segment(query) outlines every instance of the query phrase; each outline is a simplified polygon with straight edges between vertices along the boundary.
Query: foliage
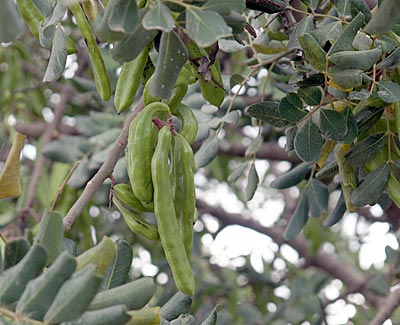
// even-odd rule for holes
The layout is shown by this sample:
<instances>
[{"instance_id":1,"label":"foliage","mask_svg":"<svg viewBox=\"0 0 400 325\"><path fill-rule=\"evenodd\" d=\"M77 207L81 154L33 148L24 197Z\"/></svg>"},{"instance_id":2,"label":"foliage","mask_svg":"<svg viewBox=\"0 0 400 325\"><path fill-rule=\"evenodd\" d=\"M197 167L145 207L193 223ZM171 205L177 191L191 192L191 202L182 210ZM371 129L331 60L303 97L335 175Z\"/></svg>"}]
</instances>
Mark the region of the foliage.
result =
<instances>
[{"instance_id":1,"label":"foliage","mask_svg":"<svg viewBox=\"0 0 400 325\"><path fill-rule=\"evenodd\" d=\"M181 309L165 305L159 310L165 324L194 323L194 315L201 320L220 301L227 307L221 311L216 307L203 324L216 323L217 312L222 323L322 323L332 301L321 296L330 279L337 278L348 287L340 294L347 299L352 292L360 292L375 310L353 315L353 322L384 321L393 314L395 307L379 308L395 300L388 294L397 277L397 255L387 253L386 272L363 272L355 262L344 266L348 272L336 272L325 249L331 244L339 259L354 260L356 254L345 249L346 240L337 230L351 212L364 217L373 225L377 220L368 207L379 204L393 233L400 227L395 214L400 206L400 124L399 47L400 33L399 8L395 0L374 1L358 0L317 1L169 0L107 1L85 0L79 2L7 0L0 18L0 91L1 115L0 144L2 161L8 159L0 175L1 206L0 224L4 229L5 270L0 279L5 284L0 291L2 318L26 317L51 323L104 321L104 313L116 315L124 323L158 314L157 309L146 307L113 290L126 286L132 251L149 250L162 275L172 273L178 288L184 291L181 280L188 279L190 258L197 285L192 311L186 297L175 296ZM197 182L199 225L206 225L210 213L219 219L218 234L229 224L240 224L269 236L279 246L272 261L262 263L264 274L254 271L254 263L246 259L237 271L207 263L201 238L218 237L205 229L194 232L192 256L192 223L197 221L193 197L188 199L178 186L193 186L196 174L209 182ZM278 197L287 205L272 229L239 218L202 201L225 181L238 202L248 210L255 210L254 201L267 206L268 198ZM166 126L196 151L186 169L179 167L176 140L161 148L157 132ZM306 261L303 273L285 257L284 273L275 264L288 244ZM19 156L23 139L15 130L26 135L36 154L33 168L25 157L19 181ZM29 296L36 293L48 303L32 317ZM163 291L153 296L163 303L176 287L170 280ZM120 195L121 184L131 184L135 204ZM189 211L189 220L173 219L173 211ZM168 107L141 119L150 105ZM99 289L109 293L114 304L102 303ZM275 288L290 287L290 297L283 298ZM291 167L282 174L276 161L289 162ZM173 195L175 202L159 198L165 193ZM28 241L9 241L13 237L28 237ZM185 272L175 266L185 259ZM92 311L90 306L99 300L98 310ZM145 286L142 297L153 292ZM104 236L127 239L116 242ZM183 182L179 173L190 175ZM352 239L364 242L358 233ZM356 303L359 312L365 303ZM121 157L127 141L126 157ZM299 192L294 201L293 188ZM75 251L84 251L74 259ZM358 274L351 278L352 269Z\"/></svg>"}]
</instances>

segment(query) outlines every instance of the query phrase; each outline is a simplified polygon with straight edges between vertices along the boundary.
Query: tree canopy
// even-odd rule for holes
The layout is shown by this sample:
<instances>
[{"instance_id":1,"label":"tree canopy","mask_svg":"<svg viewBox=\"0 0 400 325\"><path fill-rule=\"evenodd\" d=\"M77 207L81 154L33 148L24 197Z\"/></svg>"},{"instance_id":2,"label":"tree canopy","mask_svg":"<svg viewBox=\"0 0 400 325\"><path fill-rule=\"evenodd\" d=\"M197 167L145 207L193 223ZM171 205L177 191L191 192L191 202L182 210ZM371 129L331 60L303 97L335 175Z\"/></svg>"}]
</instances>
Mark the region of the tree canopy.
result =
<instances>
[{"instance_id":1,"label":"tree canopy","mask_svg":"<svg viewBox=\"0 0 400 325\"><path fill-rule=\"evenodd\" d=\"M73 1L5 0L0 16L0 278L0 319L5 322L84 324L105 324L112 320L117 324L367 324L395 324L400 322L398 276L398 240L400 196L400 8L396 0L207 0L91 0ZM266 247L244 249L257 234ZM215 246L230 234L225 252L218 257ZM372 246L374 231L382 232L381 242ZM243 247L230 254L228 245ZM372 261L375 250L380 257Z\"/></svg>"}]
</instances>

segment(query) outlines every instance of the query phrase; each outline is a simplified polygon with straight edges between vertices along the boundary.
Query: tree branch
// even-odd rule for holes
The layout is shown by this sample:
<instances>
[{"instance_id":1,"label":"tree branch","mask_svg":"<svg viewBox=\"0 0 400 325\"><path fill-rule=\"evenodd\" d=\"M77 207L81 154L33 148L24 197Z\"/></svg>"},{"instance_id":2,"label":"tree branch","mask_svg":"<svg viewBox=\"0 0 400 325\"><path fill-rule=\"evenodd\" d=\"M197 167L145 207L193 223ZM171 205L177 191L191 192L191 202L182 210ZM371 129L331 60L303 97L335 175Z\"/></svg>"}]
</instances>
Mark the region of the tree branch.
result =
<instances>
[{"instance_id":1,"label":"tree branch","mask_svg":"<svg viewBox=\"0 0 400 325\"><path fill-rule=\"evenodd\" d=\"M399 307L400 303L400 289L396 289L396 290L392 292L384 302L380 304L380 308L378 308L378 312L374 319L370 322L370 325L379 325L383 324L386 320L390 318L394 311Z\"/></svg>"},{"instance_id":2,"label":"tree branch","mask_svg":"<svg viewBox=\"0 0 400 325\"><path fill-rule=\"evenodd\" d=\"M353 290L357 288L358 292L364 295L368 302L375 307L380 306L383 302L382 298L367 290L365 286L368 280L364 275L350 265L344 263L326 253L320 251L314 256L310 254L309 246L305 239L299 236L295 240L287 241L283 238L283 233L282 229L275 227L271 228L262 226L260 223L252 219L246 219L243 215L228 213L223 209L218 207L214 207L209 205L203 201L197 199L197 204L199 211L213 215L225 226L230 225L238 225L252 229L273 239L278 245L287 244L294 248L298 252L301 257L305 258L310 265L317 267L327 272L336 278L341 280L344 284Z\"/></svg>"},{"instance_id":3,"label":"tree branch","mask_svg":"<svg viewBox=\"0 0 400 325\"><path fill-rule=\"evenodd\" d=\"M64 229L68 231L74 222L79 216L84 208L89 202L91 198L106 179L110 177L117 162L126 145L129 132L129 126L131 122L144 106L143 96L132 112L125 121L124 125L118 138L108 154L104 162L100 168L90 181L86 185L81 195L70 209L64 218Z\"/></svg>"}]
</instances>

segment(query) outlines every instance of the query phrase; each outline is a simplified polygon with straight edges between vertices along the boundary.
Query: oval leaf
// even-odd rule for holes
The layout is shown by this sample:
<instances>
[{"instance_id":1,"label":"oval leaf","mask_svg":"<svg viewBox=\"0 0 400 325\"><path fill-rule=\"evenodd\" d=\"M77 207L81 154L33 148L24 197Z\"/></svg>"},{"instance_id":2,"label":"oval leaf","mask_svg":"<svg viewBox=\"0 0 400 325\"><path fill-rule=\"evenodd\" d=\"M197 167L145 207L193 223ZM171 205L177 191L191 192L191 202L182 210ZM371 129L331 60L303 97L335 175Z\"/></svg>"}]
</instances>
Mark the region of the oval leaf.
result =
<instances>
[{"instance_id":1,"label":"oval leaf","mask_svg":"<svg viewBox=\"0 0 400 325\"><path fill-rule=\"evenodd\" d=\"M307 194L306 196L304 192L300 198L299 202L282 236L287 240L293 240L301 231L304 227L307 222L309 209Z\"/></svg>"},{"instance_id":2,"label":"oval leaf","mask_svg":"<svg viewBox=\"0 0 400 325\"><path fill-rule=\"evenodd\" d=\"M382 54L382 50L378 48L362 51L345 51L337 52L333 54L328 59L333 63L339 68L346 69L358 69L367 70L371 69L374 64L378 61Z\"/></svg>"},{"instance_id":3,"label":"oval leaf","mask_svg":"<svg viewBox=\"0 0 400 325\"><path fill-rule=\"evenodd\" d=\"M152 4L150 8L145 15L143 19L143 27L148 30L155 29L161 30L165 32L172 32L174 25L174 20L168 7L159 0L151 3Z\"/></svg>"},{"instance_id":4,"label":"oval leaf","mask_svg":"<svg viewBox=\"0 0 400 325\"><path fill-rule=\"evenodd\" d=\"M258 186L259 182L259 177L254 163L252 163L250 167L249 173L248 176L248 180L245 191L245 201L250 201L253 197Z\"/></svg>"},{"instance_id":5,"label":"oval leaf","mask_svg":"<svg viewBox=\"0 0 400 325\"><path fill-rule=\"evenodd\" d=\"M329 194L327 186L320 181L316 179L312 179L308 186L307 191L309 205L310 211L310 216L315 217L319 217L327 211L328 205Z\"/></svg>"},{"instance_id":6,"label":"oval leaf","mask_svg":"<svg viewBox=\"0 0 400 325\"><path fill-rule=\"evenodd\" d=\"M326 137L336 141L339 141L344 138L348 130L347 126L347 122L345 118L341 113L334 110L326 109L321 109L319 117L320 117L320 130Z\"/></svg>"},{"instance_id":7,"label":"oval leaf","mask_svg":"<svg viewBox=\"0 0 400 325\"><path fill-rule=\"evenodd\" d=\"M279 105L279 111L280 115L284 117L286 119L292 122L298 121L307 115L307 111L303 109L303 103L301 99L297 94L293 93L289 93L286 97L282 98L282 99Z\"/></svg>"},{"instance_id":8,"label":"oval leaf","mask_svg":"<svg viewBox=\"0 0 400 325\"><path fill-rule=\"evenodd\" d=\"M279 105L277 102L266 101L251 105L247 109L247 115L266 122L276 127L283 127L291 123L290 121L285 118L280 114Z\"/></svg>"},{"instance_id":9,"label":"oval leaf","mask_svg":"<svg viewBox=\"0 0 400 325\"><path fill-rule=\"evenodd\" d=\"M385 133L376 133L369 136L363 140L359 142L346 153L345 157L348 163L356 167L360 167L365 165L369 161L373 159L382 149L385 145L387 141Z\"/></svg>"},{"instance_id":10,"label":"oval leaf","mask_svg":"<svg viewBox=\"0 0 400 325\"><path fill-rule=\"evenodd\" d=\"M304 180L309 173L311 169L311 165L308 163L301 163L279 177L273 180L270 184L270 186L276 189L283 189L291 187L296 185L299 183Z\"/></svg>"},{"instance_id":11,"label":"oval leaf","mask_svg":"<svg viewBox=\"0 0 400 325\"><path fill-rule=\"evenodd\" d=\"M326 69L326 52L322 48L314 37L311 34L307 33L306 34L299 36L299 41L303 50L308 61L317 71L322 72Z\"/></svg>"},{"instance_id":12,"label":"oval leaf","mask_svg":"<svg viewBox=\"0 0 400 325\"><path fill-rule=\"evenodd\" d=\"M194 159L195 157L196 168L200 168L205 166L215 158L218 152L218 139L215 135L206 139L203 143L200 148L195 154Z\"/></svg>"},{"instance_id":13,"label":"oval leaf","mask_svg":"<svg viewBox=\"0 0 400 325\"><path fill-rule=\"evenodd\" d=\"M332 212L328 218L324 221L324 225L327 226L332 226L341 220L343 216L346 211L346 204L343 192L341 192L339 199L336 204Z\"/></svg>"},{"instance_id":14,"label":"oval leaf","mask_svg":"<svg viewBox=\"0 0 400 325\"><path fill-rule=\"evenodd\" d=\"M303 161L310 162L314 162L318 161L319 157L323 144L323 140L320 132L316 125L309 119L302 124L298 126L298 130L294 142L294 147L297 154Z\"/></svg>"}]
</instances>

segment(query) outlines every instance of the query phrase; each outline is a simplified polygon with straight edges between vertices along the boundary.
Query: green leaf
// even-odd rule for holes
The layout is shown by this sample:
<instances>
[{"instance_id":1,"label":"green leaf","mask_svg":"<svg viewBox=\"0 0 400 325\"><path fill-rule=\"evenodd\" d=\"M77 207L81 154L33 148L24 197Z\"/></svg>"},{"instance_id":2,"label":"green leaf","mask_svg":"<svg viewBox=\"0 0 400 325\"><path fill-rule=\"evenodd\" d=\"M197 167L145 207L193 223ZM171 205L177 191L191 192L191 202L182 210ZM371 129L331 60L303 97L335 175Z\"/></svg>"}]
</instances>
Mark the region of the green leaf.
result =
<instances>
[{"instance_id":1,"label":"green leaf","mask_svg":"<svg viewBox=\"0 0 400 325\"><path fill-rule=\"evenodd\" d=\"M310 33L317 41L322 47L329 40L332 44L336 41L343 31L342 26L340 21L335 21L322 26L318 29L311 32Z\"/></svg>"},{"instance_id":2,"label":"green leaf","mask_svg":"<svg viewBox=\"0 0 400 325\"><path fill-rule=\"evenodd\" d=\"M365 100L369 98L370 98L371 94L367 89L362 89L359 91L351 91L348 96L348 99L353 100Z\"/></svg>"},{"instance_id":3,"label":"green leaf","mask_svg":"<svg viewBox=\"0 0 400 325\"><path fill-rule=\"evenodd\" d=\"M130 325L136 325L149 324L154 325L158 324L163 325L166 321L168 325L170 323L164 319L160 319L160 307L147 307L139 310L134 310L128 311L129 316L131 317L131 321L127 324Z\"/></svg>"},{"instance_id":4,"label":"green leaf","mask_svg":"<svg viewBox=\"0 0 400 325\"><path fill-rule=\"evenodd\" d=\"M354 116L351 109L347 106L341 113L345 118L346 119L347 127L347 132L345 136L339 141L342 143L351 143L357 136L359 132L359 129Z\"/></svg>"},{"instance_id":5,"label":"green leaf","mask_svg":"<svg viewBox=\"0 0 400 325\"><path fill-rule=\"evenodd\" d=\"M356 167L360 167L365 165L369 161L373 159L382 149L385 145L387 141L386 134L384 133L376 133L371 135L359 142L346 153L345 157L348 163Z\"/></svg>"},{"instance_id":6,"label":"green leaf","mask_svg":"<svg viewBox=\"0 0 400 325\"><path fill-rule=\"evenodd\" d=\"M66 163L70 163L74 162L83 156L84 152L81 147L83 143L89 143L83 137L71 136L66 135L62 135L58 139L51 142L46 145L42 150L43 155L47 158L51 160Z\"/></svg>"},{"instance_id":7,"label":"green leaf","mask_svg":"<svg viewBox=\"0 0 400 325\"><path fill-rule=\"evenodd\" d=\"M212 11L204 10L199 9L194 6L191 6L186 9L186 29L189 36L198 46L202 47L206 47L210 46L214 43L220 38L229 36L232 34L232 30L225 22L221 16L217 13Z\"/></svg>"},{"instance_id":8,"label":"green leaf","mask_svg":"<svg viewBox=\"0 0 400 325\"><path fill-rule=\"evenodd\" d=\"M10 42L14 40L22 29L23 25L23 20L22 20L14 1L10 0L6 0L2 2L2 8L0 11L0 42Z\"/></svg>"},{"instance_id":9,"label":"green leaf","mask_svg":"<svg viewBox=\"0 0 400 325\"><path fill-rule=\"evenodd\" d=\"M131 318L127 312L127 307L121 304L121 305L112 306L94 311L89 311L84 313L81 317L76 320L71 321L67 322L63 322L62 325L88 325L86 324L95 325L106 325L110 324L117 325L122 325L127 324Z\"/></svg>"},{"instance_id":10,"label":"green leaf","mask_svg":"<svg viewBox=\"0 0 400 325\"><path fill-rule=\"evenodd\" d=\"M196 324L194 316L189 314L182 314L176 319L171 321L170 324L173 325L194 325Z\"/></svg>"},{"instance_id":11,"label":"green leaf","mask_svg":"<svg viewBox=\"0 0 400 325\"><path fill-rule=\"evenodd\" d=\"M308 202L308 196L303 193L300 198L299 202L290 220L289 221L283 234L284 239L289 241L294 239L301 231L304 227L307 222L308 218L309 207Z\"/></svg>"},{"instance_id":12,"label":"green leaf","mask_svg":"<svg viewBox=\"0 0 400 325\"><path fill-rule=\"evenodd\" d=\"M89 265L74 276L63 284L46 313L44 317L44 321L50 323L60 323L60 322L73 320L80 317L87 309L91 301L95 295L99 286L101 279L96 276L96 269L94 265Z\"/></svg>"},{"instance_id":13,"label":"green leaf","mask_svg":"<svg viewBox=\"0 0 400 325\"><path fill-rule=\"evenodd\" d=\"M104 236L100 242L95 246L85 251L77 257L77 271L78 271L86 267L87 265L92 264L96 266L96 271L98 276L102 277L106 271L111 262L112 261L116 251L116 246L112 239L108 237Z\"/></svg>"},{"instance_id":14,"label":"green leaf","mask_svg":"<svg viewBox=\"0 0 400 325\"><path fill-rule=\"evenodd\" d=\"M400 65L400 47L398 47L387 57L383 60L377 65L377 68L380 68L393 69Z\"/></svg>"},{"instance_id":15,"label":"green leaf","mask_svg":"<svg viewBox=\"0 0 400 325\"><path fill-rule=\"evenodd\" d=\"M357 14L358 12L362 12L365 17L365 21L367 22L371 19L372 15L369 7L365 0L350 0L352 9L351 12L351 13L353 16Z\"/></svg>"},{"instance_id":16,"label":"green leaf","mask_svg":"<svg viewBox=\"0 0 400 325\"><path fill-rule=\"evenodd\" d=\"M212 11L216 12L221 15L223 16L227 16L231 14L232 12L236 12L241 13L245 8L245 1L243 0L209 0L201 7L203 8Z\"/></svg>"},{"instance_id":17,"label":"green leaf","mask_svg":"<svg viewBox=\"0 0 400 325\"><path fill-rule=\"evenodd\" d=\"M378 95L381 99L387 103L393 103L399 101L400 101L400 85L397 83L389 81L382 81L378 83Z\"/></svg>"},{"instance_id":18,"label":"green leaf","mask_svg":"<svg viewBox=\"0 0 400 325\"><path fill-rule=\"evenodd\" d=\"M218 152L218 139L216 135L215 135L208 137L203 143L198 151L196 152L194 156L196 165L196 169L206 166L209 163L215 158Z\"/></svg>"},{"instance_id":19,"label":"green leaf","mask_svg":"<svg viewBox=\"0 0 400 325\"><path fill-rule=\"evenodd\" d=\"M336 141L342 140L347 133L348 129L346 118L345 119L344 115L337 111L329 109L321 109L319 117L320 117L320 130L326 137Z\"/></svg>"},{"instance_id":20,"label":"green leaf","mask_svg":"<svg viewBox=\"0 0 400 325\"><path fill-rule=\"evenodd\" d=\"M4 269L7 269L15 265L20 261L22 260L22 259L30 249L30 243L24 238L20 238L22 239L18 239L8 242L6 245L4 255Z\"/></svg>"},{"instance_id":21,"label":"green leaf","mask_svg":"<svg viewBox=\"0 0 400 325\"><path fill-rule=\"evenodd\" d=\"M252 105L247 108L247 114L252 117L266 122L276 127L283 127L291 123L290 121L285 118L280 114L279 103L268 101L257 103Z\"/></svg>"},{"instance_id":22,"label":"green leaf","mask_svg":"<svg viewBox=\"0 0 400 325\"><path fill-rule=\"evenodd\" d=\"M328 75L331 80L333 81L336 86L340 87L341 90L346 90L351 89L355 87L361 86L362 82L362 75L363 71L359 69L341 69L334 67L328 71Z\"/></svg>"},{"instance_id":23,"label":"green leaf","mask_svg":"<svg viewBox=\"0 0 400 325\"><path fill-rule=\"evenodd\" d=\"M313 120L309 119L298 126L297 133L294 142L294 147L297 154L303 161L308 162L314 162L318 161L319 157L323 144L323 140L320 132L316 125L311 121Z\"/></svg>"},{"instance_id":24,"label":"green leaf","mask_svg":"<svg viewBox=\"0 0 400 325\"><path fill-rule=\"evenodd\" d=\"M203 321L200 325L215 325L217 324L218 312L223 308L222 305L217 304L210 313Z\"/></svg>"},{"instance_id":25,"label":"green leaf","mask_svg":"<svg viewBox=\"0 0 400 325\"><path fill-rule=\"evenodd\" d=\"M132 262L133 254L131 246L127 242L123 240L118 240L116 244L117 244L117 248L116 253L111 263L104 274L102 282L100 286L100 290L106 290L125 284L129 278L129 273Z\"/></svg>"},{"instance_id":26,"label":"green leaf","mask_svg":"<svg viewBox=\"0 0 400 325\"><path fill-rule=\"evenodd\" d=\"M64 251L48 269L38 277L29 282L23 294L19 300L16 309L20 314L36 320L41 320L52 303L58 291L65 281L71 277L75 270L76 266L75 258Z\"/></svg>"},{"instance_id":27,"label":"green leaf","mask_svg":"<svg viewBox=\"0 0 400 325\"><path fill-rule=\"evenodd\" d=\"M381 48L376 48L371 50L359 51L343 51L337 52L329 56L329 60L336 65L336 67L343 69L356 69L367 70L371 69L374 64L378 61L382 54Z\"/></svg>"},{"instance_id":28,"label":"green leaf","mask_svg":"<svg viewBox=\"0 0 400 325\"><path fill-rule=\"evenodd\" d=\"M310 182L307 188L307 192L310 212L310 216L315 217L319 217L327 211L328 205L329 194L327 186L317 179L313 178Z\"/></svg>"},{"instance_id":29,"label":"green leaf","mask_svg":"<svg viewBox=\"0 0 400 325\"><path fill-rule=\"evenodd\" d=\"M324 225L329 227L332 226L341 220L344 215L346 211L346 204L343 192L341 192L340 196L333 210L328 218L324 221Z\"/></svg>"},{"instance_id":30,"label":"green leaf","mask_svg":"<svg viewBox=\"0 0 400 325\"><path fill-rule=\"evenodd\" d=\"M390 166L386 163L385 163L374 170L365 177L362 182L357 188L353 190L351 200L356 206L360 207L368 204L373 205L377 202L382 193L386 186L389 180L390 172Z\"/></svg>"},{"instance_id":31,"label":"green leaf","mask_svg":"<svg viewBox=\"0 0 400 325\"><path fill-rule=\"evenodd\" d=\"M100 292L95 296L88 309L89 310L96 310L116 305L123 304L127 306L128 310L134 309L138 309L142 308L147 304L154 294L156 287L153 279L149 277L145 277L105 291Z\"/></svg>"},{"instance_id":32,"label":"green leaf","mask_svg":"<svg viewBox=\"0 0 400 325\"><path fill-rule=\"evenodd\" d=\"M14 302L19 299L23 292L27 283L38 275L42 270L46 264L47 260L47 254L45 248L40 245L34 245L19 263L3 272L0 276L0 304L8 304Z\"/></svg>"},{"instance_id":33,"label":"green leaf","mask_svg":"<svg viewBox=\"0 0 400 325\"><path fill-rule=\"evenodd\" d=\"M316 87L312 86L314 87L300 88L297 93L303 99L306 104L311 106L315 106L320 104L322 99L322 92L320 87Z\"/></svg>"},{"instance_id":34,"label":"green leaf","mask_svg":"<svg viewBox=\"0 0 400 325\"><path fill-rule=\"evenodd\" d=\"M48 254L48 265L52 263L62 251L63 233L64 233L63 222L62 216L56 212L52 212L45 210L42 216L38 233L35 239L35 244L39 244L43 245L46 249Z\"/></svg>"},{"instance_id":35,"label":"green leaf","mask_svg":"<svg viewBox=\"0 0 400 325\"><path fill-rule=\"evenodd\" d=\"M377 274L373 276L372 276L370 280L368 282L366 286L366 289L371 291L379 295L383 296L387 296L390 292L390 286L386 277L384 274Z\"/></svg>"},{"instance_id":36,"label":"green leaf","mask_svg":"<svg viewBox=\"0 0 400 325\"><path fill-rule=\"evenodd\" d=\"M335 5L337 8L340 14L340 16L347 16L351 14L351 11L350 0L335 0Z\"/></svg>"},{"instance_id":37,"label":"green leaf","mask_svg":"<svg viewBox=\"0 0 400 325\"><path fill-rule=\"evenodd\" d=\"M326 65L326 52L322 48L314 37L311 34L307 33L299 36L299 41L302 48L305 54L307 60L317 71L321 72L325 71Z\"/></svg>"},{"instance_id":38,"label":"green leaf","mask_svg":"<svg viewBox=\"0 0 400 325\"><path fill-rule=\"evenodd\" d=\"M367 106L356 114L355 117L356 122L358 126L359 132L360 133L367 131L373 126L374 126L381 117L382 116L384 111L384 107L378 108L371 106Z\"/></svg>"},{"instance_id":39,"label":"green leaf","mask_svg":"<svg viewBox=\"0 0 400 325\"><path fill-rule=\"evenodd\" d=\"M337 52L353 50L352 44L355 37L358 31L363 27L365 22L364 19L364 15L360 12L357 16L353 18L353 19L342 33L338 38L333 44L329 51L330 56L331 55Z\"/></svg>"},{"instance_id":40,"label":"green leaf","mask_svg":"<svg viewBox=\"0 0 400 325\"><path fill-rule=\"evenodd\" d=\"M384 33L390 30L399 19L400 13L400 8L399 4L397 0L384 0L374 13L371 19L365 27L364 30L366 33L371 34L379 35Z\"/></svg>"},{"instance_id":41,"label":"green leaf","mask_svg":"<svg viewBox=\"0 0 400 325\"><path fill-rule=\"evenodd\" d=\"M190 312L192 304L192 299L190 296L186 295L179 291L176 294L170 298L162 307L160 311L160 315L168 321L170 321L177 318L181 314L185 314Z\"/></svg>"},{"instance_id":42,"label":"green leaf","mask_svg":"<svg viewBox=\"0 0 400 325\"><path fill-rule=\"evenodd\" d=\"M292 122L294 122L298 121L307 115L307 111L303 108L303 103L300 97L295 93L289 93L283 98L282 99L279 105L279 112L282 117Z\"/></svg>"},{"instance_id":43,"label":"green leaf","mask_svg":"<svg viewBox=\"0 0 400 325\"><path fill-rule=\"evenodd\" d=\"M232 88L236 85L241 84L245 79L242 75L235 73L237 74L232 74L232 76L230 78L230 88Z\"/></svg>"},{"instance_id":44,"label":"green leaf","mask_svg":"<svg viewBox=\"0 0 400 325\"><path fill-rule=\"evenodd\" d=\"M305 88L313 86L324 86L325 84L325 77L323 73L316 73L318 74L314 74L309 77L302 80L298 82L298 86L301 88Z\"/></svg>"},{"instance_id":45,"label":"green leaf","mask_svg":"<svg viewBox=\"0 0 400 325\"><path fill-rule=\"evenodd\" d=\"M62 75L64 71L67 58L66 42L66 38L62 27L58 27L55 32L53 40L51 54L46 70L45 74L43 78L43 82L48 82L58 80Z\"/></svg>"},{"instance_id":46,"label":"green leaf","mask_svg":"<svg viewBox=\"0 0 400 325\"><path fill-rule=\"evenodd\" d=\"M253 162L250 167L248 176L248 180L245 191L245 201L250 201L253 197L258 186L259 182L259 178L254 162Z\"/></svg>"},{"instance_id":47,"label":"green leaf","mask_svg":"<svg viewBox=\"0 0 400 325\"><path fill-rule=\"evenodd\" d=\"M232 171L232 172L227 179L228 182L233 183L231 182L236 182L239 178L244 172L247 169L248 165L248 161L246 161L241 163Z\"/></svg>"},{"instance_id":48,"label":"green leaf","mask_svg":"<svg viewBox=\"0 0 400 325\"><path fill-rule=\"evenodd\" d=\"M168 33L163 32L161 37L159 55L154 73L149 86L149 89L153 97L164 98L168 98L171 96L173 87L183 66L186 62L188 58L186 47L178 36L174 30Z\"/></svg>"},{"instance_id":49,"label":"green leaf","mask_svg":"<svg viewBox=\"0 0 400 325\"><path fill-rule=\"evenodd\" d=\"M297 165L293 168L287 172L272 181L270 184L271 187L277 189L283 189L291 187L296 185L305 179L306 177L309 173L311 169L311 165L308 163L304 163L304 162Z\"/></svg>"},{"instance_id":50,"label":"green leaf","mask_svg":"<svg viewBox=\"0 0 400 325\"><path fill-rule=\"evenodd\" d=\"M252 156L252 155L257 153L257 152L260 148L262 146L263 142L264 141L262 136L257 136L250 144L247 148L245 152L245 156Z\"/></svg>"},{"instance_id":51,"label":"green leaf","mask_svg":"<svg viewBox=\"0 0 400 325\"><path fill-rule=\"evenodd\" d=\"M111 7L108 15L106 15L109 28L114 31L129 34L135 32L135 29L139 21L137 5L135 0L121 0L113 1L111 0L107 5Z\"/></svg>"},{"instance_id":52,"label":"green leaf","mask_svg":"<svg viewBox=\"0 0 400 325\"><path fill-rule=\"evenodd\" d=\"M155 29L160 30L166 32L172 32L174 25L174 20L168 7L159 0L157 0L151 3L150 8L144 16L143 19L143 27L148 30Z\"/></svg>"},{"instance_id":53,"label":"green leaf","mask_svg":"<svg viewBox=\"0 0 400 325\"><path fill-rule=\"evenodd\" d=\"M301 47L298 38L300 36L311 31L313 27L313 18L308 16L306 16L300 20L294 27L290 35L286 50L286 51L290 51L294 49L300 49Z\"/></svg>"}]
</instances>

